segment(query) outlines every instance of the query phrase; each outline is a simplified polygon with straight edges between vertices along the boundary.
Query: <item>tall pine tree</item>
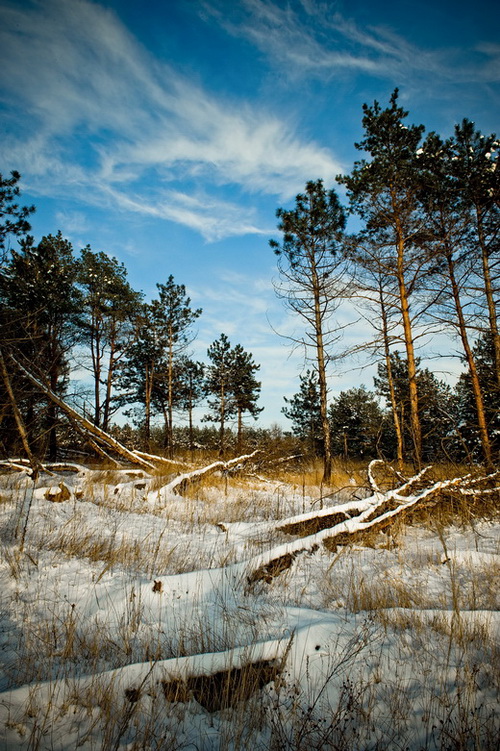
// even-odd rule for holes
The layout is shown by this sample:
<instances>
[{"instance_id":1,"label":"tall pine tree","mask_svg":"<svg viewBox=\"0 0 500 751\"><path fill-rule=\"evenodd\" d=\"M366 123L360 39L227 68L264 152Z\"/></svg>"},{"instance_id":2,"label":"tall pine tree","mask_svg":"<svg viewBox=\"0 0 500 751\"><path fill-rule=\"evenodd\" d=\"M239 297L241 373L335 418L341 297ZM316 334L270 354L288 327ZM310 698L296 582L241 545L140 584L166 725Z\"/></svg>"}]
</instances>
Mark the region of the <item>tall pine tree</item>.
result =
<instances>
[{"instance_id":1,"label":"tall pine tree","mask_svg":"<svg viewBox=\"0 0 500 751\"><path fill-rule=\"evenodd\" d=\"M325 189L322 180L308 182L304 193L297 196L295 208L291 210L278 209L276 213L279 220L278 228L283 234L282 243L271 239L270 244L277 255L281 282L275 287L278 296L284 299L289 308L300 316L305 324L306 331L300 342L305 348L307 360L313 360L318 382L324 467L323 482L328 483L331 477L332 463L330 424L328 418L328 400L327 369L331 360L333 343L339 339L339 330L332 322L332 316L340 301L344 297L349 280L346 274L346 265L342 250L342 239L346 221L344 212L334 191Z\"/></svg>"},{"instance_id":2,"label":"tall pine tree","mask_svg":"<svg viewBox=\"0 0 500 751\"><path fill-rule=\"evenodd\" d=\"M408 366L409 407L413 453L416 463L420 466L422 457L422 435L419 413L417 371L414 337L414 320L411 313L410 301L427 270L425 252L422 247L422 211L418 198L420 179L417 153L424 130L422 125L406 125L407 112L398 105L398 89L391 96L389 107L382 109L376 100L372 106L363 105L363 118L364 138L354 146L368 154L370 158L357 161L351 173L338 178L346 187L352 210L364 221L364 234L377 249L385 272L397 282L399 310Z\"/></svg>"}]
</instances>

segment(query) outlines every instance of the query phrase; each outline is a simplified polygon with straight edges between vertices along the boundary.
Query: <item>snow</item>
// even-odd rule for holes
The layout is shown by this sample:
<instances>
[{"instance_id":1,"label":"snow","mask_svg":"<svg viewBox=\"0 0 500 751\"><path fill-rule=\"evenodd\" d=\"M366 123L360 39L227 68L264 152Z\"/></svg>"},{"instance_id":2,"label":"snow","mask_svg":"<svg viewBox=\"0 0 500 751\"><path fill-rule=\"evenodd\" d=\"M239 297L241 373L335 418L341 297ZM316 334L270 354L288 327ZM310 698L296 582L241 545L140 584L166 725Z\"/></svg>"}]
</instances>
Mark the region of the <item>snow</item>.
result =
<instances>
[{"instance_id":1,"label":"snow","mask_svg":"<svg viewBox=\"0 0 500 751\"><path fill-rule=\"evenodd\" d=\"M331 529L297 539L285 535L280 526L341 512L349 516L335 528L354 530L387 498L379 491L357 502L341 497L320 511L314 498L281 485L279 498L273 485L257 482L245 492L228 489L227 495L206 492L202 498L189 499L151 489L152 478L117 474L106 485L100 475L84 469L39 477L36 486L23 470L0 474L0 749L72 750L160 748L197 749L338 748L436 749L446 747L496 749L500 731L500 625L498 581L500 570L500 521L477 520L468 527L406 527L395 538L376 533L370 547L355 544L330 552L321 545ZM238 703L213 710L188 694L174 701L166 694L166 684L243 671L249 665L272 665L277 673ZM276 556L305 549L288 570L268 582L247 583L250 573ZM50 491L62 482L69 488L71 499L53 503ZM405 506L416 502L409 485L405 496L396 490L391 496ZM23 551L19 542L31 501Z\"/></svg>"}]
</instances>

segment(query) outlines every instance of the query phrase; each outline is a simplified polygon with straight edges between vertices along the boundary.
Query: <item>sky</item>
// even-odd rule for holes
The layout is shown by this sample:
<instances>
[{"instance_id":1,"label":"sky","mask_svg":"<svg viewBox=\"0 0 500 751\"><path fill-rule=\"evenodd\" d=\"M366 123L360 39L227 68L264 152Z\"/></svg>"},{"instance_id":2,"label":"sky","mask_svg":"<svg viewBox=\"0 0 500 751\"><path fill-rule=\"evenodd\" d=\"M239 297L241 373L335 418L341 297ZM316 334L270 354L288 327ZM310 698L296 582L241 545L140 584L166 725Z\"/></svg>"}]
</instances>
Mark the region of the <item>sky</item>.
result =
<instances>
[{"instance_id":1,"label":"sky","mask_svg":"<svg viewBox=\"0 0 500 751\"><path fill-rule=\"evenodd\" d=\"M0 172L20 171L23 202L38 207L31 223L35 239L60 230L77 251L89 244L94 251L104 251L125 264L131 285L151 299L170 275L186 287L194 308L203 308L191 349L194 358L206 361L206 348L223 333L253 354L262 384L260 425L289 424L282 414L283 398L296 394L304 367L302 351L291 352L287 337L301 332L300 322L288 313L273 291L278 272L269 239L278 238L276 208L291 207L308 180L323 179L327 187L335 187L335 175L348 172L360 154L353 145L362 138L362 105L376 100L385 106L396 86L411 123L420 123L446 137L465 116L484 133L500 132L500 40L493 2L352 0L325 2L314 0L168 0L162 2L65 0L0 1ZM329 382L332 396L355 385L373 386L373 369L361 369L359 360L333 369ZM354 324L344 336L361 341L366 335L366 324ZM453 362L438 362L443 374L457 369Z\"/></svg>"}]
</instances>

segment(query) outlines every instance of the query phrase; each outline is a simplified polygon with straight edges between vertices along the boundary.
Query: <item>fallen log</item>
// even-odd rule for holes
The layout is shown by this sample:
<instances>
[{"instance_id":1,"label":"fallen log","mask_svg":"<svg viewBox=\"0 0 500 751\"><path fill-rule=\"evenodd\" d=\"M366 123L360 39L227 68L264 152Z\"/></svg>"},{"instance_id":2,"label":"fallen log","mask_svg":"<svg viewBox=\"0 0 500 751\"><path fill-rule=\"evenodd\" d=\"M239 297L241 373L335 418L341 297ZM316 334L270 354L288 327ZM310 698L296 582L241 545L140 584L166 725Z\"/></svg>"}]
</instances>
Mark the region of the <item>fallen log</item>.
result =
<instances>
[{"instance_id":1,"label":"fallen log","mask_svg":"<svg viewBox=\"0 0 500 751\"><path fill-rule=\"evenodd\" d=\"M39 467L40 463L38 459L33 453L31 449L25 424L18 406L16 397L13 390L11 380L2 350L0 348L0 370L2 374L5 389L8 395L15 421L21 440L23 447L30 464L32 470L30 475L35 482L39 472Z\"/></svg>"},{"instance_id":2,"label":"fallen log","mask_svg":"<svg viewBox=\"0 0 500 751\"><path fill-rule=\"evenodd\" d=\"M139 457L143 459L149 460L155 464L176 465L182 465L186 466L184 462L180 462L174 459L170 459L168 458L150 454L136 449L134 449L133 452L135 454Z\"/></svg>"},{"instance_id":3,"label":"fallen log","mask_svg":"<svg viewBox=\"0 0 500 751\"><path fill-rule=\"evenodd\" d=\"M0 460L0 466L4 467L9 470L17 472L24 472L30 476L33 474L33 468L28 462L24 463L24 461L20 459L10 459L6 460Z\"/></svg>"},{"instance_id":4,"label":"fallen log","mask_svg":"<svg viewBox=\"0 0 500 751\"><path fill-rule=\"evenodd\" d=\"M25 374L27 378L64 412L71 419L75 421L80 429L91 437L114 451L124 459L129 462L140 466L151 471L155 470L154 464L139 456L134 452L129 450L110 435L96 426L77 412L74 408L69 405L40 380L37 378L11 355L11 358L16 366Z\"/></svg>"},{"instance_id":5,"label":"fallen log","mask_svg":"<svg viewBox=\"0 0 500 751\"><path fill-rule=\"evenodd\" d=\"M458 477L437 482L414 495L403 496L402 492L420 479L424 471L412 478L402 487L386 494L378 494L359 503L366 504L365 510L352 518L339 522L330 527L288 543L284 543L254 557L245 563L247 583L251 586L259 581L267 582L291 566L296 557L303 552L312 552L328 540L328 547L335 547L337 543L344 545L364 535L368 530L383 529L391 524L397 516L403 515L412 508L427 501L439 492L476 482L469 477ZM490 479L488 475L482 482ZM326 511L331 514L332 508Z\"/></svg>"},{"instance_id":6,"label":"fallen log","mask_svg":"<svg viewBox=\"0 0 500 751\"><path fill-rule=\"evenodd\" d=\"M157 491L153 491L148 494L148 500L153 501L157 498L159 499L163 496L167 496L171 493L182 495L190 485L199 481L208 475L213 473L219 470L226 471L239 465L248 462L261 452L256 450L250 454L237 457L227 461L218 460L207 466L185 473L179 475Z\"/></svg>"},{"instance_id":7,"label":"fallen log","mask_svg":"<svg viewBox=\"0 0 500 751\"><path fill-rule=\"evenodd\" d=\"M408 492L414 484L421 480L429 468L425 468L398 488L385 494L379 491L364 499L347 501L347 502L307 512L277 521L252 523L233 523L219 522L217 526L229 535L235 530L238 537L250 539L256 536L275 531L294 536L305 537L325 529L332 528L337 524L350 518L357 517L363 512L377 507L381 501L388 502L395 498L404 498L402 494Z\"/></svg>"}]
</instances>

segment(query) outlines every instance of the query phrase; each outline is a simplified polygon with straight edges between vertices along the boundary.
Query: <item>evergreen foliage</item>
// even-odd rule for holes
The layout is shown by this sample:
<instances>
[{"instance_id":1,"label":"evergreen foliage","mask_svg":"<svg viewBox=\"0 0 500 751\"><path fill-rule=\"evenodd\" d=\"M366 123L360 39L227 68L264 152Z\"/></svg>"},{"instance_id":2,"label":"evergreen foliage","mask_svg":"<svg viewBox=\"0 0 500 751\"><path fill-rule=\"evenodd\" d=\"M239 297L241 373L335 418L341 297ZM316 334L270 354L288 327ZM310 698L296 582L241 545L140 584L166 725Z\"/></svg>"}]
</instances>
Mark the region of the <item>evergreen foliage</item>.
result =
<instances>
[{"instance_id":1,"label":"evergreen foliage","mask_svg":"<svg viewBox=\"0 0 500 751\"><path fill-rule=\"evenodd\" d=\"M453 447L457 439L456 433L457 423L454 398L450 388L442 382L427 368L420 368L420 363L417 358L417 384L422 397L419 401L419 417L423 438L423 458L425 462L434 461L438 458L448 460L453 453ZM405 445L411 444L410 400L408 384L408 365L406 360L396 350L391 356L391 367L398 411L403 431ZM373 380L377 391L389 404L389 395L386 366L382 363L378 368L378 376Z\"/></svg>"},{"instance_id":2,"label":"evergreen foliage","mask_svg":"<svg viewBox=\"0 0 500 751\"><path fill-rule=\"evenodd\" d=\"M20 195L20 189L19 182L21 177L18 171L12 171L9 177L5 177L0 172L0 261L3 261L9 237L12 235L17 238L23 238L31 230L31 226L29 222L29 217L35 210L35 206L27 206L21 207L18 202Z\"/></svg>"},{"instance_id":3,"label":"evergreen foliage","mask_svg":"<svg viewBox=\"0 0 500 751\"><path fill-rule=\"evenodd\" d=\"M241 449L242 437L242 414L248 412L255 418L261 410L257 406L261 385L255 378L255 372L259 370L260 366L254 363L252 353L247 353L239 343L233 349L228 338L223 332L220 337L212 343L207 352L210 362L206 370L205 388L207 395L212 396L207 403L211 412L205 416L204 420L216 422L219 426L219 454L223 457L225 450L225 438L228 419L238 416L238 443Z\"/></svg>"},{"instance_id":4,"label":"evergreen foliage","mask_svg":"<svg viewBox=\"0 0 500 751\"><path fill-rule=\"evenodd\" d=\"M140 311L142 303L142 295L132 289L127 280L127 272L125 266L103 252L95 253L88 246L82 250L78 267L78 283L83 295L81 324L84 340L90 350L90 366L94 381L94 423L107 430L110 417L113 411L112 396L115 375L132 342L134 334L134 321Z\"/></svg>"},{"instance_id":5,"label":"evergreen foliage","mask_svg":"<svg viewBox=\"0 0 500 751\"><path fill-rule=\"evenodd\" d=\"M482 335L476 342L474 348L474 355L477 366L479 380L484 399L488 432L491 437L493 459L497 462L500 460L500 389L498 385L494 349L491 333ZM460 419L460 433L471 457L476 461L481 461L481 439L477 423L474 396L471 380L470 373L466 372L459 377L456 389L458 402L458 412Z\"/></svg>"},{"instance_id":6,"label":"evergreen foliage","mask_svg":"<svg viewBox=\"0 0 500 751\"><path fill-rule=\"evenodd\" d=\"M70 243L59 232L56 236L48 235L35 245L33 238L29 236L21 242L20 250L13 251L0 276L0 293L4 342L23 362L28 363L56 394L64 394L68 384L70 354L80 335L80 321L81 296L76 286L77 266ZM39 395L20 377L16 382L18 398L22 405L29 436L42 455L48 450L49 459L55 461L57 457L57 436L58 412L54 404Z\"/></svg>"},{"instance_id":7,"label":"evergreen foliage","mask_svg":"<svg viewBox=\"0 0 500 751\"><path fill-rule=\"evenodd\" d=\"M332 432L332 446L334 454L349 459L356 458L371 459L383 455L387 455L387 419L379 405L374 394L368 391L365 386L341 392L332 402L329 409L329 415Z\"/></svg>"},{"instance_id":8,"label":"evergreen foliage","mask_svg":"<svg viewBox=\"0 0 500 751\"><path fill-rule=\"evenodd\" d=\"M284 397L286 406L282 408L283 414L292 421L294 435L304 441L313 455L323 455L324 448L319 391L317 373L308 369L305 374L300 376L300 390L289 399Z\"/></svg>"}]
</instances>

